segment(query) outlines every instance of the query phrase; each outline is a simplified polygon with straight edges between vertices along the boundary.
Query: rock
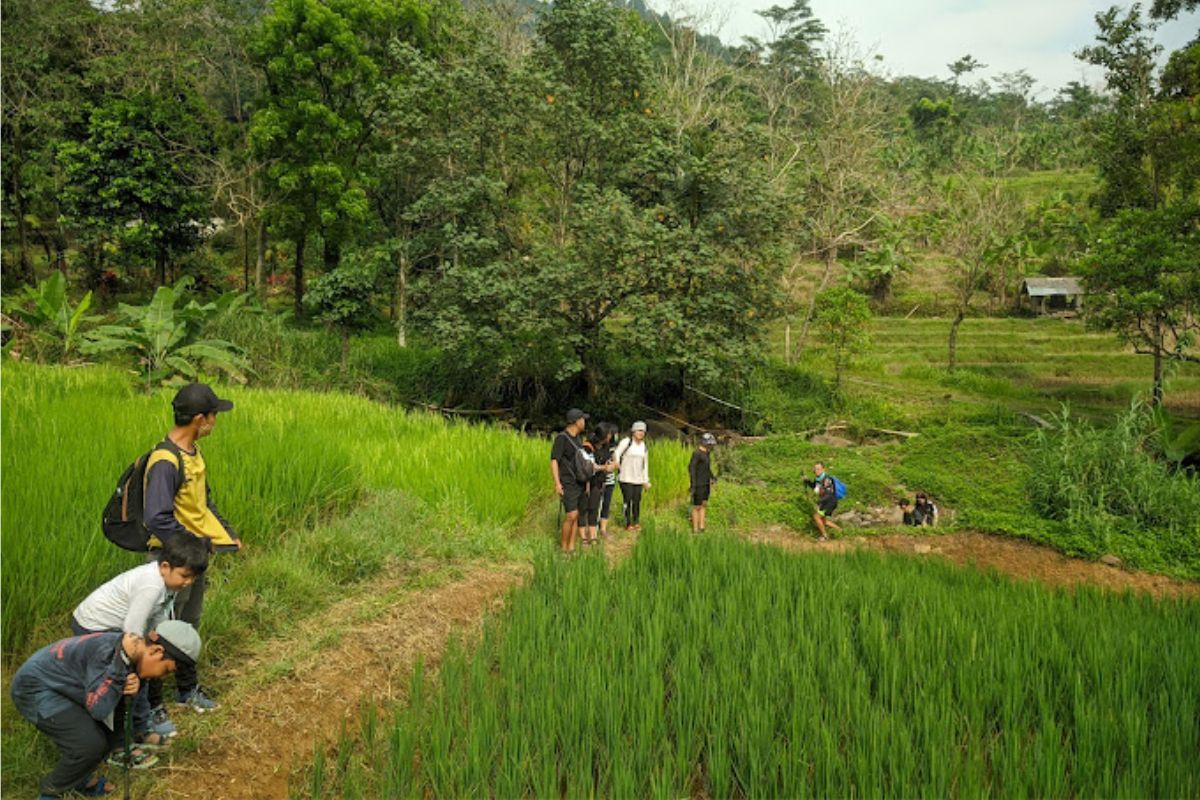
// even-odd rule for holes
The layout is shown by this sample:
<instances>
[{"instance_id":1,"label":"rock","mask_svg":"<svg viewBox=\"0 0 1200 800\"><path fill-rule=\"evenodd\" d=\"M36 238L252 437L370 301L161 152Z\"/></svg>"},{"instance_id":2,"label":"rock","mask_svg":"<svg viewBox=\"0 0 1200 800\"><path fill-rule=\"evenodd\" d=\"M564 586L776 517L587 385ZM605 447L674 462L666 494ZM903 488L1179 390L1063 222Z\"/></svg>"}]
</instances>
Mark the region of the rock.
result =
<instances>
[{"instance_id":1,"label":"rock","mask_svg":"<svg viewBox=\"0 0 1200 800\"><path fill-rule=\"evenodd\" d=\"M1111 567L1118 568L1123 567L1123 561L1117 556L1111 554L1107 554L1098 559L1101 563Z\"/></svg>"},{"instance_id":2,"label":"rock","mask_svg":"<svg viewBox=\"0 0 1200 800\"><path fill-rule=\"evenodd\" d=\"M809 439L809 443L820 445L841 448L851 447L854 443L850 440L837 436L826 434L817 434Z\"/></svg>"},{"instance_id":3,"label":"rock","mask_svg":"<svg viewBox=\"0 0 1200 800\"><path fill-rule=\"evenodd\" d=\"M914 544L914 552L918 554L927 554L931 553L933 548L927 544Z\"/></svg>"}]
</instances>

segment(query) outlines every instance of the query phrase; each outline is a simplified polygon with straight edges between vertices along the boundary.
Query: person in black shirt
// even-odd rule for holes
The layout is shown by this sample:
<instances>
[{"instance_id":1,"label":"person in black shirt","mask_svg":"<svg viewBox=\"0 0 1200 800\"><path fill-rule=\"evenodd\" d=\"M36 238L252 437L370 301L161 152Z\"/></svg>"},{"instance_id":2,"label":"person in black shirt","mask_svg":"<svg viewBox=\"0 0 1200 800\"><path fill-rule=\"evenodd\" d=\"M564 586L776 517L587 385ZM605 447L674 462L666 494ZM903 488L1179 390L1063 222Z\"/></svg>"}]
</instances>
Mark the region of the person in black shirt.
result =
<instances>
[{"instance_id":1,"label":"person in black shirt","mask_svg":"<svg viewBox=\"0 0 1200 800\"><path fill-rule=\"evenodd\" d=\"M688 468L690 484L692 529L695 534L705 530L707 505L714 480L711 466L710 451L717 443L713 434L705 432L701 438L699 447L693 452Z\"/></svg>"},{"instance_id":2,"label":"person in black shirt","mask_svg":"<svg viewBox=\"0 0 1200 800\"><path fill-rule=\"evenodd\" d=\"M579 513L586 498L587 480L578 474L576 463L576 454L583 449L580 438L589 416L581 410L573 408L567 412L565 429L556 435L550 455L551 469L556 491L560 498L565 515L561 530L561 546L564 553L573 553L578 529Z\"/></svg>"},{"instance_id":3,"label":"person in black shirt","mask_svg":"<svg viewBox=\"0 0 1200 800\"><path fill-rule=\"evenodd\" d=\"M586 545L594 544L598 540L597 533L608 477L616 468L615 461L612 457L611 439L612 435L605 423L600 423L592 432L583 444L584 453L595 465L595 470L591 478L586 484L587 494L584 506L580 512L582 528L582 543Z\"/></svg>"}]
</instances>

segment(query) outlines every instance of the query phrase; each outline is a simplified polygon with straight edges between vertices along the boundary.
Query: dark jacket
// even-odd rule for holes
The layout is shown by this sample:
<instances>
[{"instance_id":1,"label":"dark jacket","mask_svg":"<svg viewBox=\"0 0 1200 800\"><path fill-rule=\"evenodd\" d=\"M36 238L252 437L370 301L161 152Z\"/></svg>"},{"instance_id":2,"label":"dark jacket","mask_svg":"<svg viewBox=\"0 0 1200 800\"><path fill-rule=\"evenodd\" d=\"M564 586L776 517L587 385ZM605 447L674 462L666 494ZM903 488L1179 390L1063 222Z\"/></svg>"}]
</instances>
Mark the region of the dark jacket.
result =
<instances>
[{"instance_id":1,"label":"dark jacket","mask_svg":"<svg viewBox=\"0 0 1200 800\"><path fill-rule=\"evenodd\" d=\"M50 717L74 705L83 707L91 717L112 727L112 715L122 699L125 680L135 667L127 660L121 645L124 634L120 632L101 632L63 639L36 652L14 674L10 694L18 711L31 722Z\"/></svg>"}]
</instances>

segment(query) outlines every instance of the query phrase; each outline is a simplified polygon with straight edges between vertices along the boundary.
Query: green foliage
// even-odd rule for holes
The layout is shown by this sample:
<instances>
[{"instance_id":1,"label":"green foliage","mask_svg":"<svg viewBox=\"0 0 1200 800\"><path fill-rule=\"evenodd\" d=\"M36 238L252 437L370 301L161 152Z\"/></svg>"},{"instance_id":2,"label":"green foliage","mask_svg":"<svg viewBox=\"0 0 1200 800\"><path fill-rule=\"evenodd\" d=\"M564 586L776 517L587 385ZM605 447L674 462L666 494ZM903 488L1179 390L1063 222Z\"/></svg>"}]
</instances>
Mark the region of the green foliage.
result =
<instances>
[{"instance_id":1,"label":"green foliage","mask_svg":"<svg viewBox=\"0 0 1200 800\"><path fill-rule=\"evenodd\" d=\"M1098 329L1112 330L1138 352L1155 358L1154 397L1160 402L1163 394L1161 360L1197 358L1190 353L1200 328L1200 269L1200 204L1187 204L1159 210L1126 209L1116 215L1084 258L1084 281L1090 293L1086 307L1090 324Z\"/></svg>"},{"instance_id":2,"label":"green foliage","mask_svg":"<svg viewBox=\"0 0 1200 800\"><path fill-rule=\"evenodd\" d=\"M1041 515L1066 523L1081 553L1095 557L1112 552L1134 566L1153 569L1169 563L1183 574L1200 575L1200 481L1184 472L1171 473L1166 463L1155 460L1152 453L1159 435L1152 412L1143 404L1135 404L1127 414L1121 415L1111 427L1093 427L1064 411L1055 418L1055 431L1041 434L1031 454L1030 496Z\"/></svg>"},{"instance_id":3,"label":"green foliage","mask_svg":"<svg viewBox=\"0 0 1200 800\"><path fill-rule=\"evenodd\" d=\"M833 363L835 373L834 392L840 391L843 371L856 357L864 353L870 344L870 328L871 312L865 297L848 287L835 287L817 294L814 323L818 341L829 355Z\"/></svg>"},{"instance_id":4,"label":"green foliage","mask_svg":"<svg viewBox=\"0 0 1200 800\"><path fill-rule=\"evenodd\" d=\"M421 665L414 671L408 703L365 759L387 765L322 780L369 781L379 796L658 796L767 797L991 794L1187 796L1200 786L1190 754L1200 743L1194 722L1200 703L1193 667L1200 654L1195 603L1154 603L1085 590L1066 594L942 564L871 555L797 556L720 537L690 538L649 530L631 559L613 572L601 557L570 564L541 560L529 586L510 597L502 617L489 623L474 653L452 646L432 682ZM602 665L584 681L570 679L583 665Z\"/></svg>"},{"instance_id":5,"label":"green foliage","mask_svg":"<svg viewBox=\"0 0 1200 800\"><path fill-rule=\"evenodd\" d=\"M65 276L57 270L34 287L26 286L11 312L30 328L26 339L36 353L38 362L45 357L67 364L73 359L84 325L94 323L99 317L85 315L92 302L92 292L87 292L73 308L67 295Z\"/></svg>"},{"instance_id":6,"label":"green foliage","mask_svg":"<svg viewBox=\"0 0 1200 800\"><path fill-rule=\"evenodd\" d=\"M173 287L160 286L147 306L119 305L117 324L101 325L90 332L82 350L90 354L97 354L130 351L136 356L146 388L180 377L191 380L198 379L204 367L215 369L244 382L245 360L235 346L223 340L200 338L205 323L215 315L234 313L245 301L245 296L226 296L221 303L200 304L193 299L183 306L178 305L185 297L192 281L185 277Z\"/></svg>"},{"instance_id":7,"label":"green foliage","mask_svg":"<svg viewBox=\"0 0 1200 800\"><path fill-rule=\"evenodd\" d=\"M152 259L160 285L165 283L168 260L195 247L200 242L199 227L208 220L208 201L198 188L198 161L211 150L208 131L204 128L204 116L194 98L184 95L166 96L144 92L127 97L109 99L91 110L84 140L64 142L58 151L65 181L62 200L79 224L98 237L120 243L139 255ZM187 143L188 150L180 153L180 143Z\"/></svg>"},{"instance_id":8,"label":"green foliage","mask_svg":"<svg viewBox=\"0 0 1200 800\"><path fill-rule=\"evenodd\" d=\"M246 391L224 386L237 405L203 444L215 502L249 545L245 554L217 560L222 586L205 610L207 652L226 653L258 636L281 629L295 615L333 598L330 589L374 573L387 559L426 556L442 559L507 556L524 547L512 535L531 533L517 527L538 499L548 496L547 442L492 428L448 423L433 415L407 413L357 397L289 391ZM110 368L54 368L4 364L0 500L4 509L0 545L7 572L3 587L3 645L6 663L61 634L64 616L97 585L139 562L139 558L114 547L99 534L98 515L122 470L171 426L169 389L149 396L132 392L124 375ZM676 501L686 486L686 451L663 443L654 450L664 472L653 491L661 505ZM368 497L367 506L327 527L316 524ZM64 436L79 440L65 447Z\"/></svg>"},{"instance_id":9,"label":"green foliage","mask_svg":"<svg viewBox=\"0 0 1200 800\"><path fill-rule=\"evenodd\" d=\"M375 289L376 271L373 263L361 262L348 266L341 266L320 276L311 283L305 298L306 303L314 313L316 319L339 330L343 341L342 358L342 368L346 369L348 356L348 341L351 333L369 328L376 319L372 302Z\"/></svg>"}]
</instances>

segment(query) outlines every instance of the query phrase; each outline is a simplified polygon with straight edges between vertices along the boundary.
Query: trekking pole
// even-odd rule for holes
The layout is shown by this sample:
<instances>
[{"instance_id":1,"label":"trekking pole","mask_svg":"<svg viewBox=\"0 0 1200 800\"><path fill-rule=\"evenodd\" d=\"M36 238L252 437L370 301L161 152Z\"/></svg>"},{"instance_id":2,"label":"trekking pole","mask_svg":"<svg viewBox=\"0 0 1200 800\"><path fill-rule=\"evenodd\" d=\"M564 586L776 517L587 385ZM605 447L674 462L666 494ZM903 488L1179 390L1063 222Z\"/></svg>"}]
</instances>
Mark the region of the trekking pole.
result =
<instances>
[{"instance_id":1,"label":"trekking pole","mask_svg":"<svg viewBox=\"0 0 1200 800\"><path fill-rule=\"evenodd\" d=\"M123 701L124 707L124 785L124 800L131 800L131 774L133 725L131 704L128 699L130 695L124 695Z\"/></svg>"}]
</instances>

